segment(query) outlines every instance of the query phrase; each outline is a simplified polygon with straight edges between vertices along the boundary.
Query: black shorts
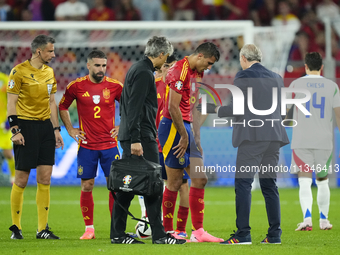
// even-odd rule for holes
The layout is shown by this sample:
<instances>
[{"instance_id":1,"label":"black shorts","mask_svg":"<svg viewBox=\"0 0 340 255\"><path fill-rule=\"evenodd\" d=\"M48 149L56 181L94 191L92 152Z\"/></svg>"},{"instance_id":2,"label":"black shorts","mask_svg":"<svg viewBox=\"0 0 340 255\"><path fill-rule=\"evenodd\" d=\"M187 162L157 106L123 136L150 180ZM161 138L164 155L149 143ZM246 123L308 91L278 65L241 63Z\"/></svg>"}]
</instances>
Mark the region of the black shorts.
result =
<instances>
[{"instance_id":1,"label":"black shorts","mask_svg":"<svg viewBox=\"0 0 340 255\"><path fill-rule=\"evenodd\" d=\"M14 145L15 165L15 169L18 170L28 171L33 168L35 168L40 165L54 165L55 157L55 148L56 142L52 123L49 119L44 121L26 120L18 119L18 125L24 138L25 142L25 146L19 145Z\"/></svg>"}]
</instances>

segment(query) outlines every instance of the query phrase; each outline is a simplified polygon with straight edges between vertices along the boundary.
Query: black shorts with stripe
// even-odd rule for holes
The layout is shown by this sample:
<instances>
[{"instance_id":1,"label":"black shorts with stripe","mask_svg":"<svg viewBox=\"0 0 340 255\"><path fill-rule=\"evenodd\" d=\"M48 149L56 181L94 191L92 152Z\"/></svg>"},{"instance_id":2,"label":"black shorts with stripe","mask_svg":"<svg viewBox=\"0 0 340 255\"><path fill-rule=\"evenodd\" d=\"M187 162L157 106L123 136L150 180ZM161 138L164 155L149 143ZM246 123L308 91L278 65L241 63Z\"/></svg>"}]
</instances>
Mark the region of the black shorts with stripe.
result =
<instances>
[{"instance_id":1,"label":"black shorts with stripe","mask_svg":"<svg viewBox=\"0 0 340 255\"><path fill-rule=\"evenodd\" d=\"M25 145L14 145L15 165L16 170L28 171L33 168L35 168L40 165L54 165L55 157L55 148L56 142L52 123L51 123L50 119L44 121L30 120L26 120L18 119L18 125L20 129L25 141Z\"/></svg>"}]
</instances>

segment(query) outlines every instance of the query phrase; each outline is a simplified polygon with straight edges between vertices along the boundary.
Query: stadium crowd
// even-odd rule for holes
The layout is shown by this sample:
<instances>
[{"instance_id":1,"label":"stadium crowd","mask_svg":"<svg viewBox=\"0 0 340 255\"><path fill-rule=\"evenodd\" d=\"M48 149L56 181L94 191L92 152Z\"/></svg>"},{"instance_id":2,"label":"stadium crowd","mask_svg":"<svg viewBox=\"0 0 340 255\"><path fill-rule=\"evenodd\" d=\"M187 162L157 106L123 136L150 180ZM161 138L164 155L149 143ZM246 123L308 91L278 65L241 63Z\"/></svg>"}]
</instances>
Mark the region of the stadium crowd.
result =
<instances>
[{"instance_id":1,"label":"stadium crowd","mask_svg":"<svg viewBox=\"0 0 340 255\"><path fill-rule=\"evenodd\" d=\"M320 1L312 0L245 0L241 1L231 0L148 0L142 1L136 0L21 0L0 0L0 21L63 21L68 20L83 21L124 21L143 20L147 21L164 20L253 20L256 26L276 26L280 27L290 25L296 28L296 37L289 56L290 61L302 61L306 52L317 51L324 56L325 44L324 26L322 21L322 17L340 18L340 0L324 0ZM339 35L334 32L332 38L332 52L334 59L340 62Z\"/></svg>"}]
</instances>

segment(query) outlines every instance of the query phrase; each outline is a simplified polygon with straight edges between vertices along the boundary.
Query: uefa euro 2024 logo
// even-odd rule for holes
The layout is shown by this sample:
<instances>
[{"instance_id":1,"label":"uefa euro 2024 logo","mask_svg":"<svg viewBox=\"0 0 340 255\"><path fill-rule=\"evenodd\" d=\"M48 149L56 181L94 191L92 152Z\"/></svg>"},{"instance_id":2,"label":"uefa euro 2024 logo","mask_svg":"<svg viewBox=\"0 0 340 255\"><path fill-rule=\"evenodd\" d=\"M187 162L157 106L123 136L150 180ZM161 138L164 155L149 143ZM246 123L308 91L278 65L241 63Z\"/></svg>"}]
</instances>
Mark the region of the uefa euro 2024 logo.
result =
<instances>
[{"instance_id":1,"label":"uefa euro 2024 logo","mask_svg":"<svg viewBox=\"0 0 340 255\"><path fill-rule=\"evenodd\" d=\"M124 186L126 187L131 183L132 177L130 175L126 175L123 179Z\"/></svg>"}]
</instances>

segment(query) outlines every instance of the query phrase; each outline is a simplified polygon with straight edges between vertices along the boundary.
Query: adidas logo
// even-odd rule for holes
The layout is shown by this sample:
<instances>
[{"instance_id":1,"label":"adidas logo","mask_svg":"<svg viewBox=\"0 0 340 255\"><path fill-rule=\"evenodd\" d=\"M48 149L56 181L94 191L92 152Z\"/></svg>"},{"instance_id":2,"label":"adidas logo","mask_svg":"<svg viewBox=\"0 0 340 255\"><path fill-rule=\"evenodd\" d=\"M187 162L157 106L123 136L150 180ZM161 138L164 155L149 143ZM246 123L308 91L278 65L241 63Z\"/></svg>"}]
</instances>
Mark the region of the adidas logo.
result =
<instances>
[{"instance_id":1,"label":"adidas logo","mask_svg":"<svg viewBox=\"0 0 340 255\"><path fill-rule=\"evenodd\" d=\"M173 217L172 213L168 213L168 214L163 217L165 218L173 218Z\"/></svg>"},{"instance_id":2,"label":"adidas logo","mask_svg":"<svg viewBox=\"0 0 340 255\"><path fill-rule=\"evenodd\" d=\"M204 213L204 209L200 211L198 212L200 213Z\"/></svg>"},{"instance_id":3,"label":"adidas logo","mask_svg":"<svg viewBox=\"0 0 340 255\"><path fill-rule=\"evenodd\" d=\"M161 98L160 94L158 92L157 97L157 98Z\"/></svg>"},{"instance_id":4,"label":"adidas logo","mask_svg":"<svg viewBox=\"0 0 340 255\"><path fill-rule=\"evenodd\" d=\"M168 238L165 240L165 244L175 244L176 243L176 239L172 238Z\"/></svg>"},{"instance_id":5,"label":"adidas logo","mask_svg":"<svg viewBox=\"0 0 340 255\"><path fill-rule=\"evenodd\" d=\"M82 96L83 97L90 97L89 93L88 92L87 90Z\"/></svg>"},{"instance_id":6,"label":"adidas logo","mask_svg":"<svg viewBox=\"0 0 340 255\"><path fill-rule=\"evenodd\" d=\"M48 238L50 235L50 233L46 232L45 232L41 234L41 238L48 239Z\"/></svg>"},{"instance_id":7,"label":"adidas logo","mask_svg":"<svg viewBox=\"0 0 340 255\"><path fill-rule=\"evenodd\" d=\"M183 222L183 220L179 218L177 218L177 222Z\"/></svg>"},{"instance_id":8,"label":"adidas logo","mask_svg":"<svg viewBox=\"0 0 340 255\"><path fill-rule=\"evenodd\" d=\"M85 220L89 220L91 218L87 216L86 216L82 218Z\"/></svg>"}]
</instances>

